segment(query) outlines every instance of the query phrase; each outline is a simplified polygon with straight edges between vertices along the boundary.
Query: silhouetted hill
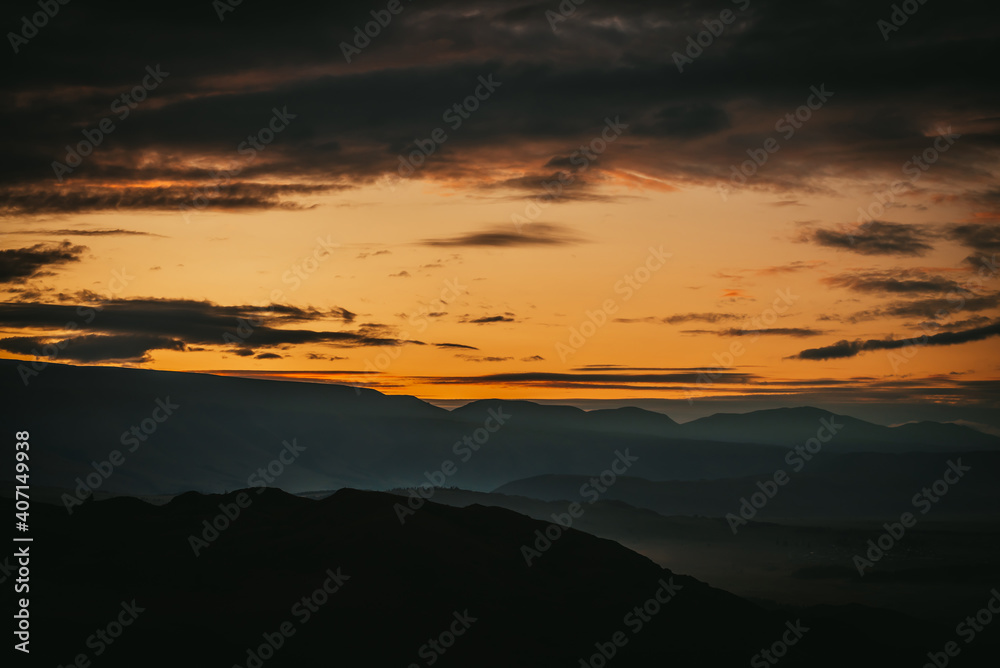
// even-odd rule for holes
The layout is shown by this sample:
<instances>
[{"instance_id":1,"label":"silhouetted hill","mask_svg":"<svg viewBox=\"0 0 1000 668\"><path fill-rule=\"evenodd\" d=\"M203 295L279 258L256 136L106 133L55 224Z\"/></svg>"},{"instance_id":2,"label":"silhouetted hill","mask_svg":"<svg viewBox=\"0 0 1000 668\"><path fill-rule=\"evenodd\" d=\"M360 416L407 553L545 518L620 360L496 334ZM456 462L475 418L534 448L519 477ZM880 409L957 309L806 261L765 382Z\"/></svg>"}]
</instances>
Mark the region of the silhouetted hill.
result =
<instances>
[{"instance_id":1,"label":"silhouetted hill","mask_svg":"<svg viewBox=\"0 0 1000 668\"><path fill-rule=\"evenodd\" d=\"M847 416L837 415L833 423L843 426L833 436L829 446L844 451L864 449L872 451L895 452L920 449L953 450L957 451L996 448L1000 442L996 437L959 425L925 422L894 427L885 427ZM767 433L767 443L792 447L815 437L825 419L829 425L830 412L811 407L769 409L740 414L716 414L683 424L681 433L688 438L746 443L760 442L759 435Z\"/></svg>"},{"instance_id":2,"label":"silhouetted hill","mask_svg":"<svg viewBox=\"0 0 1000 668\"><path fill-rule=\"evenodd\" d=\"M676 515L722 517L740 512L741 500L762 493L759 483L770 489L773 495L760 509L754 508L756 520L804 518L825 519L897 518L905 510L914 511L913 496L930 487L949 470L949 463L958 460L970 470L929 507L935 517L967 520L1000 519L1000 452L973 452L957 457L935 453L884 454L880 453L852 453L829 458L821 452L797 473L786 464L787 483L781 487L771 484L773 475L697 481L653 481L631 476L620 477L599 496L603 500L619 500L636 507L648 508L665 515ZM496 489L495 493L547 500L580 500L592 484L589 477L550 474L509 482Z\"/></svg>"},{"instance_id":3,"label":"silhouetted hill","mask_svg":"<svg viewBox=\"0 0 1000 668\"><path fill-rule=\"evenodd\" d=\"M513 480L544 474L595 475L607 469L624 450L635 459L627 474L654 480L720 479L769 474L781 465L787 447L810 439L831 415L816 409L792 409L735 416L715 416L680 426L666 416L637 409L585 412L573 407L541 405L523 401L480 400L450 412L413 398L336 385L235 378L198 374L51 364L24 386L12 361L0 361L0 381L11 413L39 444L33 458L32 474L35 485L73 489L101 466L112 473L96 478L100 490L138 495L171 494L186 490L217 491L263 484L268 465L279 471L277 486L296 492L344 487L379 488L416 485L428 481L486 491ZM941 429L887 428L839 416L845 426L824 447L824 459L860 448L900 451L927 448L954 452L956 433L963 443L986 443L991 438L957 425L941 425ZM908 441L915 431L937 435L945 440L930 446ZM117 450L125 462L109 469L104 464ZM302 449L289 459L291 446Z\"/></svg>"},{"instance_id":4,"label":"silhouetted hill","mask_svg":"<svg viewBox=\"0 0 1000 668\"><path fill-rule=\"evenodd\" d=\"M257 648L284 625L292 631L264 666L365 665L430 665L428 641L450 630L462 631L433 662L438 666L576 667L619 633L625 641L613 659L615 666L688 665L745 666L753 655L782 637L787 621L809 629L783 661L788 666L852 666L919 665L922 648L885 639L879 628L838 620L765 611L737 597L669 571L611 541L568 529L529 568L520 549L548 525L500 508L453 508L428 502L401 525L395 508L400 496L344 489L322 501L305 500L276 491L245 490L222 496L183 495L158 508L122 499L91 503L69 516L62 508L38 505L32 514L35 530L32 589L33 659L41 665L66 663L82 652L103 666L247 665L247 648ZM141 609L135 621L97 657L87 638L116 619L132 601ZM203 532L205 521L219 523L219 535L194 554L190 534ZM657 593L669 597L662 583L673 586L676 594L664 604L648 603ZM638 626L636 607L648 606L647 620ZM234 516L227 524L217 518L228 508ZM336 593L315 593L326 585Z\"/></svg>"}]
</instances>

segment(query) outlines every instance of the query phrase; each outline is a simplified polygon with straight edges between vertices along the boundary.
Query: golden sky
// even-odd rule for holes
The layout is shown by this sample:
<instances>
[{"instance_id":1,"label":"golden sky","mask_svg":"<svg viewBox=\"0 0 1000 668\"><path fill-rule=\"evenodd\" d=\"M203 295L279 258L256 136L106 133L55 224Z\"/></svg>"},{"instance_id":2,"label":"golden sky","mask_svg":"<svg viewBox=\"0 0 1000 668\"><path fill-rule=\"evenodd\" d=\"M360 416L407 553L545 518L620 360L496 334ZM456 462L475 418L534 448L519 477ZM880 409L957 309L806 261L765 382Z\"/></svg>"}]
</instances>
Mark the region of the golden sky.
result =
<instances>
[{"instance_id":1,"label":"golden sky","mask_svg":"<svg viewBox=\"0 0 1000 668\"><path fill-rule=\"evenodd\" d=\"M233 33L265 28L268 18L244 6L220 24L212 45L139 44L128 57L54 74L62 28L53 23L50 42L26 45L1 109L21 124L4 171L0 348L15 359L293 378L354 384L443 402L484 397L576 400L780 395L830 401L910 400L997 405L1000 286L994 254L1000 247L996 111L971 74L946 73L925 51L931 36L915 25L892 36L893 50L855 24L830 26L798 68L775 69L795 46L791 37L767 41L779 21L757 3L739 18L740 36L724 34L681 72L665 43L681 46L700 24L667 8L644 12L586 5L554 30L542 16L519 16L501 3L463 12L450 3L406 6L397 32L386 31L348 62L324 43L348 38L359 16L331 9L303 34L272 26L274 43L250 58ZM863 35L873 71L861 71L845 49L852 31ZM949 38L958 52L992 42L965 23ZM102 139L75 167L70 152L89 137ZM422 148L432 154L401 176L401 164ZM143 97L125 115L122 97Z\"/></svg>"}]
</instances>

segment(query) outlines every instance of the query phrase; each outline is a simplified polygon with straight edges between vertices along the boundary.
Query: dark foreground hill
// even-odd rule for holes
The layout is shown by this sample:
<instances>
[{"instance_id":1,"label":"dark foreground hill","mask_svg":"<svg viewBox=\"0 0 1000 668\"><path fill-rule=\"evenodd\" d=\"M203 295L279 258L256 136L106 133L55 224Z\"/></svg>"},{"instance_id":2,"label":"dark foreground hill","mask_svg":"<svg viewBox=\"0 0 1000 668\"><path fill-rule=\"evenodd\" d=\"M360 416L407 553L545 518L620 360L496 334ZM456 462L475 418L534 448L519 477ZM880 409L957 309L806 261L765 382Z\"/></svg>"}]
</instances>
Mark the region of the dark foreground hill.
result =
<instances>
[{"instance_id":1,"label":"dark foreground hill","mask_svg":"<svg viewBox=\"0 0 1000 668\"><path fill-rule=\"evenodd\" d=\"M569 530L528 566L520 549L548 525L503 509L478 506L456 508L427 503L401 525L395 506L401 497L346 489L318 502L273 491L249 490L224 496L185 494L158 508L130 498L90 503L69 515L60 507L35 505L32 515L31 605L33 665L71 665L81 655L94 666L446 666L570 668L591 665L632 666L746 666L761 650L787 639L782 666L920 666L925 654L950 638L950 629L926 628L897 615L867 609L846 617L827 610L792 614L768 612L730 594L669 571L611 541ZM972 646L951 665L984 666L992 644ZM205 531L205 520L226 528L203 535L196 557L191 537ZM598 654L602 648L615 658L605 663Z\"/></svg>"}]
</instances>

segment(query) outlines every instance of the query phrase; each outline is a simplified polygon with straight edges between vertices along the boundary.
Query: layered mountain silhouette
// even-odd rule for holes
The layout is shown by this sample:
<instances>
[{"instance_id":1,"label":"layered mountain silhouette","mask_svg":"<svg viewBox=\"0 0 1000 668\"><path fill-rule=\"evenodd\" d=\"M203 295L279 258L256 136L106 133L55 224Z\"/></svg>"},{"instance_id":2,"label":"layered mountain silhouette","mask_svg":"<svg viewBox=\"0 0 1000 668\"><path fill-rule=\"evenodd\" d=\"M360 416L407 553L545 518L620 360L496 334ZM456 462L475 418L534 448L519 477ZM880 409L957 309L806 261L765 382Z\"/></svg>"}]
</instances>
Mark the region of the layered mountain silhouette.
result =
<instances>
[{"instance_id":1,"label":"layered mountain silhouette","mask_svg":"<svg viewBox=\"0 0 1000 668\"><path fill-rule=\"evenodd\" d=\"M859 666L920 665L925 649L946 638L949 631L877 610L767 610L688 577L670 572L613 542L569 529L528 566L521 550L549 525L503 509L475 506L456 508L428 503L401 525L395 507L400 497L384 493L343 490L319 502L272 490L250 489L223 495L185 494L160 507L129 499L90 502L70 515L60 507L36 505L32 592L33 660L42 665L69 665L81 654L100 666L315 666L319 665L537 667L693 665L742 667L783 637L797 640L781 661L784 666ZM95 636L126 612L135 618L115 635ZM992 647L985 642L977 655L970 650L965 666ZM204 540L196 555L192 535ZM601 647L614 659L601 661Z\"/></svg>"},{"instance_id":2,"label":"layered mountain silhouette","mask_svg":"<svg viewBox=\"0 0 1000 668\"><path fill-rule=\"evenodd\" d=\"M381 489L435 482L445 461L455 464L443 483L486 492L514 480L549 474L592 475L607 469L621 451L637 459L627 475L655 481L736 478L771 474L783 465L787 449L814 439L826 420L842 426L823 447L824 467L838 456L854 452L914 453L925 452L953 453L1000 449L1000 439L959 425L911 425L889 428L811 408L784 409L737 415L718 415L681 425L664 415L635 408L586 412L573 407L541 405L523 401L476 401L450 412L408 396L388 396L371 390L335 385L235 378L212 375L50 364L24 386L16 370L17 361L0 360L0 381L11 410L39 443L36 485L73 489L117 450L126 461L100 482L100 490L133 494L172 494L192 489L214 492L256 485L254 474L274 460L291 443L302 450L291 465L282 467L279 487L295 492L346 487ZM176 406L167 417L160 403Z\"/></svg>"}]
</instances>

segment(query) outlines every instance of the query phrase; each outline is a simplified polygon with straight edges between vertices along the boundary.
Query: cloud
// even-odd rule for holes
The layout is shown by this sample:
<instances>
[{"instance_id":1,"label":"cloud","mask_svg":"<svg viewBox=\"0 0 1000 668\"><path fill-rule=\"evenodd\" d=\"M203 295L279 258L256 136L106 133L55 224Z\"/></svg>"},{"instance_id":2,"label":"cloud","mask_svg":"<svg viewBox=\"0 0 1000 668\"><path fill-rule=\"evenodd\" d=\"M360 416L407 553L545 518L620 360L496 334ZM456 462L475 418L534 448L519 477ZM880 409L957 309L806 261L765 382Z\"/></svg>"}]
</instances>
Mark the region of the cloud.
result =
<instances>
[{"instance_id":1,"label":"cloud","mask_svg":"<svg viewBox=\"0 0 1000 668\"><path fill-rule=\"evenodd\" d=\"M491 385L499 383L513 385L601 389L628 389L666 387L675 389L693 384L704 384L706 380L705 370L682 371L671 373L628 373L610 369L602 373L574 373L532 372L502 373L474 376L445 376L417 377L434 383L447 384ZM759 376L740 372L715 370L710 378L714 384L735 383L741 384L759 380Z\"/></svg>"},{"instance_id":2,"label":"cloud","mask_svg":"<svg viewBox=\"0 0 1000 668\"><path fill-rule=\"evenodd\" d=\"M826 330L819 330L811 328L771 328L749 329L729 328L721 330L682 330L682 333L689 334L712 334L724 337L751 336L786 336L804 338L826 334Z\"/></svg>"},{"instance_id":3,"label":"cloud","mask_svg":"<svg viewBox=\"0 0 1000 668\"><path fill-rule=\"evenodd\" d=\"M701 321L710 323L714 323L729 320L737 320L745 318L746 316L737 314L714 312L702 312L700 313L690 313L676 314L663 318L663 322L669 324L676 324L693 321Z\"/></svg>"},{"instance_id":4,"label":"cloud","mask_svg":"<svg viewBox=\"0 0 1000 668\"><path fill-rule=\"evenodd\" d=\"M40 230L27 229L9 233L11 234L26 234L45 236L144 236L159 237L163 238L163 235L156 234L148 232L120 229L96 229L92 230L82 229L66 229Z\"/></svg>"},{"instance_id":5,"label":"cloud","mask_svg":"<svg viewBox=\"0 0 1000 668\"><path fill-rule=\"evenodd\" d=\"M527 362L544 361L545 358L539 355L534 355L530 356L521 358L520 361Z\"/></svg>"},{"instance_id":6,"label":"cloud","mask_svg":"<svg viewBox=\"0 0 1000 668\"><path fill-rule=\"evenodd\" d=\"M95 331L95 336L132 337L119 339L83 340L98 350L110 350L108 360L123 359L113 346L98 347L97 342L120 346L152 343L158 347L146 347L143 352L160 348L183 350L183 345L212 345L243 356L253 355L258 348L273 348L279 346L327 345L338 347L375 347L422 343L382 335L378 327L369 322L354 331L291 328L290 325L308 323L333 325L351 323L355 314L340 307L323 311L286 305L252 306L224 306L204 300L148 299L119 299L80 305L23 303L0 304L0 326L10 329L33 330L61 330L85 327ZM136 359L135 347L127 349L129 359ZM89 360L97 361L97 352Z\"/></svg>"},{"instance_id":7,"label":"cloud","mask_svg":"<svg viewBox=\"0 0 1000 668\"><path fill-rule=\"evenodd\" d=\"M976 313L1000 307L1000 293L973 295L962 293L956 293L940 298L930 298L893 302L887 305L854 313L845 319L850 322L868 321L887 317L908 318L923 318L935 320L963 311Z\"/></svg>"},{"instance_id":8,"label":"cloud","mask_svg":"<svg viewBox=\"0 0 1000 668\"><path fill-rule=\"evenodd\" d=\"M1000 251L1000 224L969 223L952 225L947 229L946 236L969 248L986 253Z\"/></svg>"},{"instance_id":9,"label":"cloud","mask_svg":"<svg viewBox=\"0 0 1000 668\"><path fill-rule=\"evenodd\" d=\"M825 262L820 260L813 260L811 261L796 261L782 265L778 265L762 268L755 272L760 275L774 275L798 272L816 268L825 264Z\"/></svg>"},{"instance_id":10,"label":"cloud","mask_svg":"<svg viewBox=\"0 0 1000 668\"><path fill-rule=\"evenodd\" d=\"M515 322L514 318L506 316L489 316L477 318L469 321L468 322L476 324L486 324L500 322Z\"/></svg>"},{"instance_id":11,"label":"cloud","mask_svg":"<svg viewBox=\"0 0 1000 668\"><path fill-rule=\"evenodd\" d=\"M478 350L478 348L471 346L462 344L452 343L436 343L435 346L439 348L452 348L461 349Z\"/></svg>"},{"instance_id":12,"label":"cloud","mask_svg":"<svg viewBox=\"0 0 1000 668\"><path fill-rule=\"evenodd\" d=\"M101 185L85 183L71 183L61 189L54 189L49 185L0 190L0 216L19 216L128 210L155 210L196 212L204 210L239 211L270 209L305 210L313 206L284 198L297 195L320 194L349 187L341 184L313 185L240 182L227 185L216 193L211 187L215 182L206 178L211 196L206 196L204 190L188 186L145 187L140 185L111 188Z\"/></svg>"},{"instance_id":13,"label":"cloud","mask_svg":"<svg viewBox=\"0 0 1000 668\"><path fill-rule=\"evenodd\" d=\"M21 283L26 279L40 273L46 267L54 267L80 261L81 255L86 251L88 247L74 245L65 240L60 244L37 244L27 248L0 250L0 283Z\"/></svg>"},{"instance_id":14,"label":"cloud","mask_svg":"<svg viewBox=\"0 0 1000 668\"><path fill-rule=\"evenodd\" d=\"M178 339L160 336L123 334L119 335L95 335L91 334L61 339L50 337L15 337L0 339L0 349L16 354L37 356L82 362L149 362L149 352L155 350L185 350L185 343Z\"/></svg>"},{"instance_id":15,"label":"cloud","mask_svg":"<svg viewBox=\"0 0 1000 668\"><path fill-rule=\"evenodd\" d=\"M809 121L808 135L781 144L781 160L770 161L746 186L782 195L795 188L832 192L842 177L899 176L900 156L917 155L928 147L928 118L977 119L974 133L961 129L962 160L945 155L933 165L933 179L961 178L971 192L992 188L995 104L981 89L995 30L996 8L951 13L932 23L911 22L890 51L871 41L870 6L856 0L835 17L810 5L758 0L730 26L732 39L720 39L681 74L671 55L718 13L718 3L587 3L555 33L549 28L544 5L498 0L466 10L452 0L407 4L403 31L382 31L377 48L353 64L330 56L330 44L349 41L362 16L353 6L305 1L293 16L242 3L236 16L240 31L220 31L192 21L187 3L117 9L112 23L100 6L79 6L71 24L52 21L45 27L48 50L18 64L4 83L13 102L0 109L0 123L19 130L7 139L0 167L0 200L10 193L7 210L23 214L139 208L174 210L195 191L219 182L217 170L240 166L242 196L228 189L209 206L248 211L258 208L308 208L310 196L348 185L372 184L399 170L399 156L442 124L442 109L470 94L477 77L489 71L503 86L439 147L412 178L473 185L478 194L530 187L536 191L550 161L572 161L577 148L600 136L604 117L618 115L630 127L585 172L572 172L585 187L629 174L648 174L657 181L711 186L729 179L730 166L746 159L746 150L775 135L774 122L803 103L808 94L801 72L815 72L850 89ZM53 193L52 161L65 159L65 147L109 115L109 102L133 86L146 65L161 61L175 71L106 143L96 148L61 186L67 195ZM236 148L246 136L265 125L276 103L297 117L249 164ZM968 65L959 72L940 68L941 51ZM555 200L609 197L575 188ZM81 47L86 43L119 44L114 55ZM315 186L312 194L281 189L298 184ZM153 18L178 30L149 30ZM429 56L421 44L449 45ZM251 192L253 185L276 185L280 190ZM246 34L267 34L268 40L246 40Z\"/></svg>"},{"instance_id":16,"label":"cloud","mask_svg":"<svg viewBox=\"0 0 1000 668\"><path fill-rule=\"evenodd\" d=\"M853 340L855 341L842 340L829 346L804 350L792 358L807 360L821 360L850 358L869 351L898 349L914 346L939 346L954 345L982 340L995 336L1000 336L1000 320L987 326L960 331L946 332L901 340L885 339Z\"/></svg>"},{"instance_id":17,"label":"cloud","mask_svg":"<svg viewBox=\"0 0 1000 668\"><path fill-rule=\"evenodd\" d=\"M892 270L875 270L841 274L822 279L822 282L835 287L843 287L857 292L901 294L914 293L933 293L966 292L965 288L956 281L937 275L933 275L920 270L906 269L896 269Z\"/></svg>"},{"instance_id":18,"label":"cloud","mask_svg":"<svg viewBox=\"0 0 1000 668\"><path fill-rule=\"evenodd\" d=\"M523 227L520 233L511 227L499 227L443 239L428 239L419 243L428 246L457 247L508 247L564 245L580 243L579 238L561 226L542 223L533 223Z\"/></svg>"},{"instance_id":19,"label":"cloud","mask_svg":"<svg viewBox=\"0 0 1000 668\"><path fill-rule=\"evenodd\" d=\"M278 354L269 352L264 353L256 354L255 359L282 359L282 356Z\"/></svg>"},{"instance_id":20,"label":"cloud","mask_svg":"<svg viewBox=\"0 0 1000 668\"><path fill-rule=\"evenodd\" d=\"M456 354L457 357L469 362L494 362L509 361L514 359L513 357L489 356L477 356L462 354Z\"/></svg>"},{"instance_id":21,"label":"cloud","mask_svg":"<svg viewBox=\"0 0 1000 668\"><path fill-rule=\"evenodd\" d=\"M368 257L372 257L391 254L391 251L384 249L372 252L362 252L357 255L355 259L365 259Z\"/></svg>"},{"instance_id":22,"label":"cloud","mask_svg":"<svg viewBox=\"0 0 1000 668\"><path fill-rule=\"evenodd\" d=\"M864 255L921 256L933 248L929 242L934 236L922 226L882 221L872 221L863 225L848 229L817 229L805 231L799 240L813 243L820 246L849 251Z\"/></svg>"}]
</instances>

